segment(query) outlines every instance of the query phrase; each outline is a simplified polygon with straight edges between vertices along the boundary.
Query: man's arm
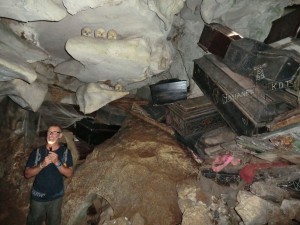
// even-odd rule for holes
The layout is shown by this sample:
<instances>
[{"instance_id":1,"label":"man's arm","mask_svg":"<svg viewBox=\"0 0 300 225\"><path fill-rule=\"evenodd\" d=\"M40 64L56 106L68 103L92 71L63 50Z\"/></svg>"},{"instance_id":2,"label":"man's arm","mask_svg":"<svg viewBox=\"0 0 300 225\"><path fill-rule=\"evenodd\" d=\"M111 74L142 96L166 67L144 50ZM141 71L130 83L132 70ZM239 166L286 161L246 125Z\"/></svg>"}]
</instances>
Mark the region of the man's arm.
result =
<instances>
[{"instance_id":1,"label":"man's arm","mask_svg":"<svg viewBox=\"0 0 300 225\"><path fill-rule=\"evenodd\" d=\"M61 174L68 178L72 176L73 174L73 169L72 167L68 167L62 164L62 162L58 159L58 155L54 152L50 152L49 155L49 156L51 160L55 165Z\"/></svg>"},{"instance_id":2,"label":"man's arm","mask_svg":"<svg viewBox=\"0 0 300 225\"><path fill-rule=\"evenodd\" d=\"M31 167L26 167L25 170L24 174L25 178L29 179L30 178L35 176L42 170L42 166L41 168L39 163L37 166Z\"/></svg>"},{"instance_id":3,"label":"man's arm","mask_svg":"<svg viewBox=\"0 0 300 225\"><path fill-rule=\"evenodd\" d=\"M60 163L62 162L59 162L55 164L61 174L62 174L66 177L68 178L72 176L73 174L73 168L71 167L65 167L65 166Z\"/></svg>"}]
</instances>

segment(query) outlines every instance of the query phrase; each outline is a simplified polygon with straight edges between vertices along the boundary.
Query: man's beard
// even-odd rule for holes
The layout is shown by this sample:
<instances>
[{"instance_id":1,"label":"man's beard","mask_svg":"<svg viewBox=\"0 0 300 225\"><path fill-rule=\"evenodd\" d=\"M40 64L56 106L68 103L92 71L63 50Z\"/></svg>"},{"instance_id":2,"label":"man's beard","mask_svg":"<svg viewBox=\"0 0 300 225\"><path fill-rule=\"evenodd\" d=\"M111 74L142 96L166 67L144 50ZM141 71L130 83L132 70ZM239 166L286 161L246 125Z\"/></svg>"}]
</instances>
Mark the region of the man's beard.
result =
<instances>
[{"instance_id":1,"label":"man's beard","mask_svg":"<svg viewBox=\"0 0 300 225\"><path fill-rule=\"evenodd\" d=\"M51 140L47 140L47 143L51 145L52 145L56 142L55 141Z\"/></svg>"}]
</instances>

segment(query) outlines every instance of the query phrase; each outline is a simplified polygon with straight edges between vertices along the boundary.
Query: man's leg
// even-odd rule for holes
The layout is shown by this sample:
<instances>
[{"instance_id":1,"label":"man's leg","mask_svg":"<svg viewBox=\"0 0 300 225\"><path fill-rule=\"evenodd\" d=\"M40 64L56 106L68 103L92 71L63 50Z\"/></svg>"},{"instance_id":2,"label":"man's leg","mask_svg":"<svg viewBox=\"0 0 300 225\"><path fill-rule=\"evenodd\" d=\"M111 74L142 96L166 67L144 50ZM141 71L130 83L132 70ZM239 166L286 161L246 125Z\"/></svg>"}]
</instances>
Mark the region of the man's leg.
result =
<instances>
[{"instance_id":1,"label":"man's leg","mask_svg":"<svg viewBox=\"0 0 300 225\"><path fill-rule=\"evenodd\" d=\"M47 203L49 204L47 208L47 225L60 225L61 221L61 212L62 202L63 198L62 197L53 201Z\"/></svg>"},{"instance_id":2,"label":"man's leg","mask_svg":"<svg viewBox=\"0 0 300 225\"><path fill-rule=\"evenodd\" d=\"M30 202L30 210L27 219L27 225L42 225L45 220L46 216L46 206L44 202L39 202L32 200Z\"/></svg>"}]
</instances>

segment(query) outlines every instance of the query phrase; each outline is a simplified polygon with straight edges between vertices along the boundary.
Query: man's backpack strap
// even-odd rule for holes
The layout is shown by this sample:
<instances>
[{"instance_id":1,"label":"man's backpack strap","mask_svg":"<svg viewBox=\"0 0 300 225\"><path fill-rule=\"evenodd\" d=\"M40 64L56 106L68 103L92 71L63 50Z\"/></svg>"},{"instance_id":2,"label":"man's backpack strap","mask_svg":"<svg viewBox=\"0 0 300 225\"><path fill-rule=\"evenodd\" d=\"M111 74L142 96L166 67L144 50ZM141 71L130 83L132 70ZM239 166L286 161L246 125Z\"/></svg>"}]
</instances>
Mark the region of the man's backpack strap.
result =
<instances>
[{"instance_id":1,"label":"man's backpack strap","mask_svg":"<svg viewBox=\"0 0 300 225\"><path fill-rule=\"evenodd\" d=\"M36 153L35 162L34 166L36 166L39 162L41 160L41 156L39 148L37 148Z\"/></svg>"},{"instance_id":2,"label":"man's backpack strap","mask_svg":"<svg viewBox=\"0 0 300 225\"><path fill-rule=\"evenodd\" d=\"M63 154L62 163L65 167L67 167L68 153L69 150L67 145L65 145L65 149Z\"/></svg>"},{"instance_id":3,"label":"man's backpack strap","mask_svg":"<svg viewBox=\"0 0 300 225\"><path fill-rule=\"evenodd\" d=\"M62 163L66 163L67 161L68 154L68 150L67 145L64 152L64 162Z\"/></svg>"}]
</instances>

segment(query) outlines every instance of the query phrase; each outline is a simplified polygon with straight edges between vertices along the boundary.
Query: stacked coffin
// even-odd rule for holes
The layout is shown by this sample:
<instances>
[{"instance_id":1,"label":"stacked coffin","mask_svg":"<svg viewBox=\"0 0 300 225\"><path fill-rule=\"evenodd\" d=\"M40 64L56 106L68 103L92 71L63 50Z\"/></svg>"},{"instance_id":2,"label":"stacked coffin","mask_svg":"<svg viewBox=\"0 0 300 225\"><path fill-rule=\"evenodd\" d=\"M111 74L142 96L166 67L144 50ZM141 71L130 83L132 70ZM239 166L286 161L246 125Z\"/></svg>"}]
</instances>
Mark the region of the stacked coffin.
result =
<instances>
[{"instance_id":1,"label":"stacked coffin","mask_svg":"<svg viewBox=\"0 0 300 225\"><path fill-rule=\"evenodd\" d=\"M200 39L199 38L198 46L202 48L204 51L212 53L222 58L224 57L231 42L238 40L242 38L242 36L230 29L230 28L217 23L212 23L210 24L205 24Z\"/></svg>"},{"instance_id":2,"label":"stacked coffin","mask_svg":"<svg viewBox=\"0 0 300 225\"><path fill-rule=\"evenodd\" d=\"M208 131L218 127L221 125L224 125L224 121L218 112L216 108L212 102L205 96L179 101L175 103L168 106L170 110L170 117L172 126L179 134L183 136L200 135Z\"/></svg>"},{"instance_id":3,"label":"stacked coffin","mask_svg":"<svg viewBox=\"0 0 300 225\"><path fill-rule=\"evenodd\" d=\"M238 74L229 69L226 65L213 55L207 55L199 59L195 60L195 64L193 78L197 84L206 95L209 96L226 122L235 130L237 134L241 134L250 136L256 133L261 133L266 131L266 124L274 119L274 117L297 106L296 98L281 90L270 92L266 91L261 87L257 85L249 78Z\"/></svg>"},{"instance_id":4,"label":"stacked coffin","mask_svg":"<svg viewBox=\"0 0 300 225\"><path fill-rule=\"evenodd\" d=\"M209 98L205 96L200 97L178 101L172 104L168 105L170 118L170 124L176 132L176 136L179 141L183 143L196 153L201 157L204 157L204 153L202 149L195 146L201 136L205 133L212 130L222 126L225 126L226 124L214 105Z\"/></svg>"},{"instance_id":5,"label":"stacked coffin","mask_svg":"<svg viewBox=\"0 0 300 225\"><path fill-rule=\"evenodd\" d=\"M237 41L231 43L227 50L226 54L224 58L224 63L234 71L241 75L250 77L254 82L260 85L264 85L268 90L272 91L276 88L281 87L287 87L292 86L297 74L297 72L299 69L299 62L297 61L298 55L292 51L279 49L274 48L268 45L258 41L247 38L244 38Z\"/></svg>"},{"instance_id":6,"label":"stacked coffin","mask_svg":"<svg viewBox=\"0 0 300 225\"><path fill-rule=\"evenodd\" d=\"M287 38L300 38L300 9L299 7L294 10L292 10L288 13L276 20L272 22L272 26L268 36L265 40L264 43L270 44L284 39Z\"/></svg>"},{"instance_id":7,"label":"stacked coffin","mask_svg":"<svg viewBox=\"0 0 300 225\"><path fill-rule=\"evenodd\" d=\"M223 58L216 54L205 55L201 58L194 60L194 69L193 78L202 91L208 96L224 119L237 134L251 136L258 133L262 133L267 131L266 125L270 122L277 116L282 113L298 107L297 96L290 94L285 89L293 84L299 74L300 65L297 54L292 52L276 49L266 44L247 38L239 38L241 39L232 40L226 50ZM202 34L200 40L204 37L209 35ZM205 40L205 45L208 45L209 40ZM229 33L223 33L225 37Z\"/></svg>"}]
</instances>

